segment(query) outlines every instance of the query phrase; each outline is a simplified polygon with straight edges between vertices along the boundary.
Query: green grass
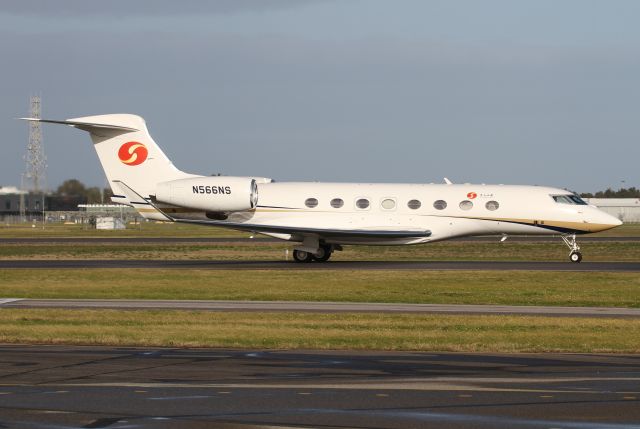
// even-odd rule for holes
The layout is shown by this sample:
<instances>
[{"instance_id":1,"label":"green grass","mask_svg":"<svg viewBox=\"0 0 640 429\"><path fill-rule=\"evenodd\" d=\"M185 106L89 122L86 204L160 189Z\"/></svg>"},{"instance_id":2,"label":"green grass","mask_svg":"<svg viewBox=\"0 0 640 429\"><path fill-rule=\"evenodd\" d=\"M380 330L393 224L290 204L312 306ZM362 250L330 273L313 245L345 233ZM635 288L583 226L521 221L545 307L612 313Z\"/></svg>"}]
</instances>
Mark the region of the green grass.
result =
<instances>
[{"instance_id":1,"label":"green grass","mask_svg":"<svg viewBox=\"0 0 640 429\"><path fill-rule=\"evenodd\" d=\"M224 260L284 260L286 248L290 250L292 246L286 243L256 242L199 243L94 243L20 244L4 243L0 248L0 259L99 259ZM444 242L411 246L346 246L344 252L335 252L331 259L336 261L355 260L385 261L389 260L406 261L442 261L446 260L487 261L503 260L508 261L568 261L568 248L558 238L558 242L488 242ZM585 261L640 261L640 242L592 242L581 244Z\"/></svg>"},{"instance_id":2,"label":"green grass","mask_svg":"<svg viewBox=\"0 0 640 429\"><path fill-rule=\"evenodd\" d=\"M48 223L43 227L42 223L36 223L34 228L31 223L17 224L0 224L0 238L30 238L53 237L87 237L91 238L110 237L248 237L250 234L222 228L173 223L151 222L143 222L135 225L128 224L126 230L97 230L86 224L72 224Z\"/></svg>"},{"instance_id":3,"label":"green grass","mask_svg":"<svg viewBox=\"0 0 640 429\"><path fill-rule=\"evenodd\" d=\"M315 301L468 304L540 305L640 307L640 275L636 273L562 272L488 271L428 271L304 270L234 270L114 269L43 270L0 269L0 296L22 298L179 299Z\"/></svg>"},{"instance_id":4,"label":"green grass","mask_svg":"<svg viewBox=\"0 0 640 429\"><path fill-rule=\"evenodd\" d=\"M0 343L76 344L132 346L209 347L286 349L351 349L445 351L488 352L569 352L592 353L640 353L640 320L564 318L508 316L400 315L366 314L262 313L257 318L256 313L231 313L168 311L62 310L44 309L30 310L6 309L0 311Z\"/></svg>"},{"instance_id":5,"label":"green grass","mask_svg":"<svg viewBox=\"0 0 640 429\"><path fill-rule=\"evenodd\" d=\"M517 352L640 352L640 320L631 319L375 314L231 313L172 311L142 311L27 309L0 309L0 343L93 344L155 346L193 346L286 349L348 349ZM546 305L640 307L640 275L636 273L602 273L428 271L298 270L294 267L281 270L179 270L170 269L0 270L0 296L31 298L95 298L269 300L470 304ZM159 244L43 244L17 245L4 243L0 248L1 259L121 259L282 260L288 245L279 243ZM334 255L335 260L509 260L566 261L567 249L558 239L558 243L471 243L451 242L402 247L350 247ZM0 237L247 237L246 233L184 225L150 223L124 231L96 231L73 225L32 228L0 227ZM583 243L584 260L640 261L639 243ZM627 225L604 234L610 236L640 236L639 225Z\"/></svg>"},{"instance_id":6,"label":"green grass","mask_svg":"<svg viewBox=\"0 0 640 429\"><path fill-rule=\"evenodd\" d=\"M499 242L496 238L496 242L442 242L411 246L350 246L343 252L334 253L335 260L401 260L424 261L442 261L453 260L478 261L567 261L569 250L558 238L558 242ZM632 242L591 242L581 244L584 261L640 261L640 243Z\"/></svg>"}]
</instances>

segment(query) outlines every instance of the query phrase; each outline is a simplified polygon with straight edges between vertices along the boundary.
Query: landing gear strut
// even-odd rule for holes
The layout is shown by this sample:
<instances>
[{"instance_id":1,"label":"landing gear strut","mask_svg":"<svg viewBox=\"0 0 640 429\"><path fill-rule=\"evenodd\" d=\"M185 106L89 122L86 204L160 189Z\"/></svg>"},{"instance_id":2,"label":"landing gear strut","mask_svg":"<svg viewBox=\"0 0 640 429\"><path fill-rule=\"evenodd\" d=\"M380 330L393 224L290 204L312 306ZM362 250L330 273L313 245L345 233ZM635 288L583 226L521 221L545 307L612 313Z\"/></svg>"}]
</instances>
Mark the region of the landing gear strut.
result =
<instances>
[{"instance_id":1,"label":"landing gear strut","mask_svg":"<svg viewBox=\"0 0 640 429\"><path fill-rule=\"evenodd\" d=\"M570 235L562 235L561 237L570 250L569 258L571 262L578 263L582 260L582 255L580 251L580 248L576 241L576 234Z\"/></svg>"}]
</instances>

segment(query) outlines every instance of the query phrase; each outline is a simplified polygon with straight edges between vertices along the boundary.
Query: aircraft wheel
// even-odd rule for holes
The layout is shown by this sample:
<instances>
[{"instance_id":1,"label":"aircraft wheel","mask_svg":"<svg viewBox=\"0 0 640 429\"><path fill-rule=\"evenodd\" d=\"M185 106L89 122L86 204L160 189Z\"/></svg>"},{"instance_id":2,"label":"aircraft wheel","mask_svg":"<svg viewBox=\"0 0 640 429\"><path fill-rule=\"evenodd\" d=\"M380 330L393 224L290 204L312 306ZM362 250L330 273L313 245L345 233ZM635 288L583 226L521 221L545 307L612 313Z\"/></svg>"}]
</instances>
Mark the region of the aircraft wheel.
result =
<instances>
[{"instance_id":1,"label":"aircraft wheel","mask_svg":"<svg viewBox=\"0 0 640 429\"><path fill-rule=\"evenodd\" d=\"M577 252L571 252L570 257L571 262L578 263L582 260L582 255L581 253L576 251Z\"/></svg>"},{"instance_id":2,"label":"aircraft wheel","mask_svg":"<svg viewBox=\"0 0 640 429\"><path fill-rule=\"evenodd\" d=\"M312 262L314 258L313 259L313 255L309 252L295 249L293 251L293 259L297 262Z\"/></svg>"},{"instance_id":3,"label":"aircraft wheel","mask_svg":"<svg viewBox=\"0 0 640 429\"><path fill-rule=\"evenodd\" d=\"M328 261L332 254L332 250L331 246L325 245L321 245L318 251L318 252L313 255L313 259L318 262L324 262Z\"/></svg>"}]
</instances>

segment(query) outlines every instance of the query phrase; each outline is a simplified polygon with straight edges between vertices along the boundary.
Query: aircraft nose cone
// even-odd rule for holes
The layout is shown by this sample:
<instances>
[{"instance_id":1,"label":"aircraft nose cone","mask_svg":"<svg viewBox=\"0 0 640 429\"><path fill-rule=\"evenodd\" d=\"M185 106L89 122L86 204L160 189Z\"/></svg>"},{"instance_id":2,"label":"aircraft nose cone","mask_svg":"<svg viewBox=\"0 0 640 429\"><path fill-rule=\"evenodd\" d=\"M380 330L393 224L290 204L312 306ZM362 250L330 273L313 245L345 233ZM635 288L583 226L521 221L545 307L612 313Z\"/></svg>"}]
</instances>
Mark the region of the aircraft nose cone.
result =
<instances>
[{"instance_id":1,"label":"aircraft nose cone","mask_svg":"<svg viewBox=\"0 0 640 429\"><path fill-rule=\"evenodd\" d=\"M606 225L606 229L608 229L616 227L622 225L622 221L616 217L607 213L600 211L599 210L598 217L596 223L599 223L603 225Z\"/></svg>"}]
</instances>

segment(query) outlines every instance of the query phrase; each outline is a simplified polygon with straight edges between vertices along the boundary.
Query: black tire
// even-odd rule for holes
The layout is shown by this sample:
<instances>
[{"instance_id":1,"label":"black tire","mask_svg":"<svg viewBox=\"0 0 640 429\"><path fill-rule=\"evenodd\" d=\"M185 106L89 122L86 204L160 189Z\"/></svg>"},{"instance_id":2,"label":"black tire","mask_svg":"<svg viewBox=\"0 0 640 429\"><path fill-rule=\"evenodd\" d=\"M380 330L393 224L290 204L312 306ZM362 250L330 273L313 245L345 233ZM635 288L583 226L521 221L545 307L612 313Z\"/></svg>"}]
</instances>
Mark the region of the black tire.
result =
<instances>
[{"instance_id":1,"label":"black tire","mask_svg":"<svg viewBox=\"0 0 640 429\"><path fill-rule=\"evenodd\" d=\"M294 249L293 252L293 257L294 261L299 262L305 262L305 263L314 261L313 260L313 256L310 252Z\"/></svg>"},{"instance_id":2,"label":"black tire","mask_svg":"<svg viewBox=\"0 0 640 429\"><path fill-rule=\"evenodd\" d=\"M321 245L318 252L315 254L313 256L314 261L321 262L325 262L329 260L332 254L332 250L331 246L325 245Z\"/></svg>"},{"instance_id":3,"label":"black tire","mask_svg":"<svg viewBox=\"0 0 640 429\"><path fill-rule=\"evenodd\" d=\"M570 261L574 263L578 263L581 262L582 258L582 254L579 252L571 252L570 257Z\"/></svg>"}]
</instances>

